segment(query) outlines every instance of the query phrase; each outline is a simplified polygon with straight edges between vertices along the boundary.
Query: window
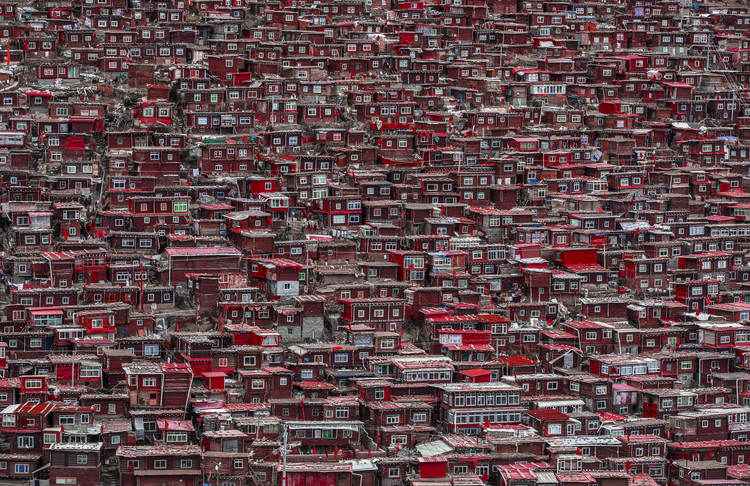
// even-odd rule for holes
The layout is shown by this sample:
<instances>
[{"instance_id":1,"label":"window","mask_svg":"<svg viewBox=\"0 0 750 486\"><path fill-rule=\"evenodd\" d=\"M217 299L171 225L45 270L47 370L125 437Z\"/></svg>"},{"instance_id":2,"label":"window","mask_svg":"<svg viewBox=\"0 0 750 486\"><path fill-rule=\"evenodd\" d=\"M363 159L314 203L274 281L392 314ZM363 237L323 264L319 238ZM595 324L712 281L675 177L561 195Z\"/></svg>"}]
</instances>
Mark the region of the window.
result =
<instances>
[{"instance_id":1,"label":"window","mask_svg":"<svg viewBox=\"0 0 750 486\"><path fill-rule=\"evenodd\" d=\"M30 449L34 447L34 437L32 436L20 436L22 437L18 437L18 448L25 449Z\"/></svg>"},{"instance_id":2,"label":"window","mask_svg":"<svg viewBox=\"0 0 750 486\"><path fill-rule=\"evenodd\" d=\"M16 422L15 417L14 415L3 415L2 420L2 426L5 427L11 428L15 427Z\"/></svg>"},{"instance_id":3,"label":"window","mask_svg":"<svg viewBox=\"0 0 750 486\"><path fill-rule=\"evenodd\" d=\"M25 381L25 388L30 389L41 389L42 387L42 380L40 379L31 379Z\"/></svg>"},{"instance_id":4,"label":"window","mask_svg":"<svg viewBox=\"0 0 750 486\"><path fill-rule=\"evenodd\" d=\"M187 432L167 432L166 437L166 442L181 442L179 443L187 442L188 438Z\"/></svg>"},{"instance_id":5,"label":"window","mask_svg":"<svg viewBox=\"0 0 750 486\"><path fill-rule=\"evenodd\" d=\"M79 465L84 465L88 464L88 456L84 454L78 454L76 463Z\"/></svg>"},{"instance_id":6,"label":"window","mask_svg":"<svg viewBox=\"0 0 750 486\"><path fill-rule=\"evenodd\" d=\"M157 469L166 469L167 465L167 461L164 459L159 459L154 461L154 468Z\"/></svg>"},{"instance_id":7,"label":"window","mask_svg":"<svg viewBox=\"0 0 750 486\"><path fill-rule=\"evenodd\" d=\"M160 346L157 344L144 344L143 351L144 349L143 354L146 356L158 356L160 353Z\"/></svg>"},{"instance_id":8,"label":"window","mask_svg":"<svg viewBox=\"0 0 750 486\"><path fill-rule=\"evenodd\" d=\"M15 473L18 474L28 474L29 472L29 465L27 464L15 464Z\"/></svg>"},{"instance_id":9,"label":"window","mask_svg":"<svg viewBox=\"0 0 750 486\"><path fill-rule=\"evenodd\" d=\"M337 419L341 419L348 418L349 416L349 409L345 407L337 407L335 411L335 415Z\"/></svg>"}]
</instances>

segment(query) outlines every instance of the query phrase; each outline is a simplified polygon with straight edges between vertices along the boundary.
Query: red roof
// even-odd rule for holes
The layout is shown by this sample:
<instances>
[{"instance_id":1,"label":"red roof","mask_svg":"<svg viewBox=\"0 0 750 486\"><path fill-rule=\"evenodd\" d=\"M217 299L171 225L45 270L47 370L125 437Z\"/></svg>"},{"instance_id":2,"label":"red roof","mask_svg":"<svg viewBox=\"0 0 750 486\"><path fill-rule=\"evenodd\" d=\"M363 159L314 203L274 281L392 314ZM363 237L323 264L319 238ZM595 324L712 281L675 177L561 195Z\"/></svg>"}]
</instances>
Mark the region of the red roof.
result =
<instances>
[{"instance_id":1,"label":"red roof","mask_svg":"<svg viewBox=\"0 0 750 486\"><path fill-rule=\"evenodd\" d=\"M603 422L610 421L622 421L627 420L627 417L620 415L608 412L601 412L603 413L599 413L600 418Z\"/></svg>"},{"instance_id":2,"label":"red roof","mask_svg":"<svg viewBox=\"0 0 750 486\"><path fill-rule=\"evenodd\" d=\"M550 408L548 409L530 410L525 413L539 420L565 420L571 417L554 409Z\"/></svg>"},{"instance_id":3,"label":"red roof","mask_svg":"<svg viewBox=\"0 0 750 486\"><path fill-rule=\"evenodd\" d=\"M190 431L190 432L195 430L191 422L184 420L173 420L157 419L157 427L159 430L176 431Z\"/></svg>"},{"instance_id":4,"label":"red roof","mask_svg":"<svg viewBox=\"0 0 750 486\"><path fill-rule=\"evenodd\" d=\"M305 381L300 383L295 383L295 385L301 388L306 389L335 389L336 387L330 383L320 382Z\"/></svg>"},{"instance_id":5,"label":"red roof","mask_svg":"<svg viewBox=\"0 0 750 486\"><path fill-rule=\"evenodd\" d=\"M460 374L468 376L477 377L490 375L493 373L490 371L479 368L475 368L473 369L469 369L461 371L458 373Z\"/></svg>"},{"instance_id":6,"label":"red roof","mask_svg":"<svg viewBox=\"0 0 750 486\"><path fill-rule=\"evenodd\" d=\"M432 456L430 457L419 457L418 460L419 463L446 463L448 459L444 456Z\"/></svg>"},{"instance_id":7,"label":"red roof","mask_svg":"<svg viewBox=\"0 0 750 486\"><path fill-rule=\"evenodd\" d=\"M180 363L162 363L160 366L161 370L166 373L192 373L192 370L189 365Z\"/></svg>"},{"instance_id":8,"label":"red roof","mask_svg":"<svg viewBox=\"0 0 750 486\"><path fill-rule=\"evenodd\" d=\"M42 97L51 98L52 94L48 92L28 91L26 91L25 94L27 96L38 96Z\"/></svg>"},{"instance_id":9,"label":"red roof","mask_svg":"<svg viewBox=\"0 0 750 486\"><path fill-rule=\"evenodd\" d=\"M25 402L24 404L12 405L6 408L3 412L8 413L38 415L45 415L53 409L55 405L52 403L41 403Z\"/></svg>"},{"instance_id":10,"label":"red roof","mask_svg":"<svg viewBox=\"0 0 750 486\"><path fill-rule=\"evenodd\" d=\"M204 378L217 378L226 377L227 375L226 373L222 372L204 372L203 374Z\"/></svg>"},{"instance_id":11,"label":"red roof","mask_svg":"<svg viewBox=\"0 0 750 486\"><path fill-rule=\"evenodd\" d=\"M222 256L226 255L235 256L241 256L242 254L240 251L232 247L215 247L213 248L168 248L164 251L170 256Z\"/></svg>"},{"instance_id":12,"label":"red roof","mask_svg":"<svg viewBox=\"0 0 750 486\"><path fill-rule=\"evenodd\" d=\"M498 361L510 367L526 366L533 365L537 364L537 362L531 359L521 355L512 355L514 356L500 357Z\"/></svg>"}]
</instances>

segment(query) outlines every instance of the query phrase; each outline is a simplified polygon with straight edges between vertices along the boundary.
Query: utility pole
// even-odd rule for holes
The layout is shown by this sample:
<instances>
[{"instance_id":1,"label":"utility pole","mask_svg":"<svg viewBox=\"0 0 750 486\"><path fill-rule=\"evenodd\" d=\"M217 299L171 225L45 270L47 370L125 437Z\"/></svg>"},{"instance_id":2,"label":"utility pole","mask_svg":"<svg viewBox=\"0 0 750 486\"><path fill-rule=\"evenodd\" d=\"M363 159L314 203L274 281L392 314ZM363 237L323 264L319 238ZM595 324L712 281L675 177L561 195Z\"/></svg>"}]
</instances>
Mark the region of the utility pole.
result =
<instances>
[{"instance_id":1,"label":"utility pole","mask_svg":"<svg viewBox=\"0 0 750 486\"><path fill-rule=\"evenodd\" d=\"M283 425L282 442L281 457L282 455L282 471L281 486L287 486L287 461L288 447L287 443L288 437L288 430L286 426L287 425Z\"/></svg>"},{"instance_id":2,"label":"utility pole","mask_svg":"<svg viewBox=\"0 0 750 486\"><path fill-rule=\"evenodd\" d=\"M72 361L71 382L71 387L75 386L74 385L75 377L75 368L76 348L77 344L75 342L74 345L72 352Z\"/></svg>"}]
</instances>

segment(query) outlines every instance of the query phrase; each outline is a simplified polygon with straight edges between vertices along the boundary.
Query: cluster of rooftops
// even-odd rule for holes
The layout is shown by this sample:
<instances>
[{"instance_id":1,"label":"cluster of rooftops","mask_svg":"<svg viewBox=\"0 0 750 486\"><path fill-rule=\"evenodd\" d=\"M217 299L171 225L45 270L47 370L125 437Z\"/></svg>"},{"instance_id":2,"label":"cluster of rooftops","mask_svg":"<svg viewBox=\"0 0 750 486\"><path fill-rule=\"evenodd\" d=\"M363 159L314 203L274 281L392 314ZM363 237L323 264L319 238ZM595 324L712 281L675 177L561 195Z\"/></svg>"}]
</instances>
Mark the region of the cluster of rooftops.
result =
<instances>
[{"instance_id":1,"label":"cluster of rooftops","mask_svg":"<svg viewBox=\"0 0 750 486\"><path fill-rule=\"evenodd\" d=\"M750 109L748 101L750 8L732 2L631 0L603 2L488 0L62 0L0 0L0 411L0 481L12 483L238 486L328 484L355 486L750 486Z\"/></svg>"}]
</instances>

